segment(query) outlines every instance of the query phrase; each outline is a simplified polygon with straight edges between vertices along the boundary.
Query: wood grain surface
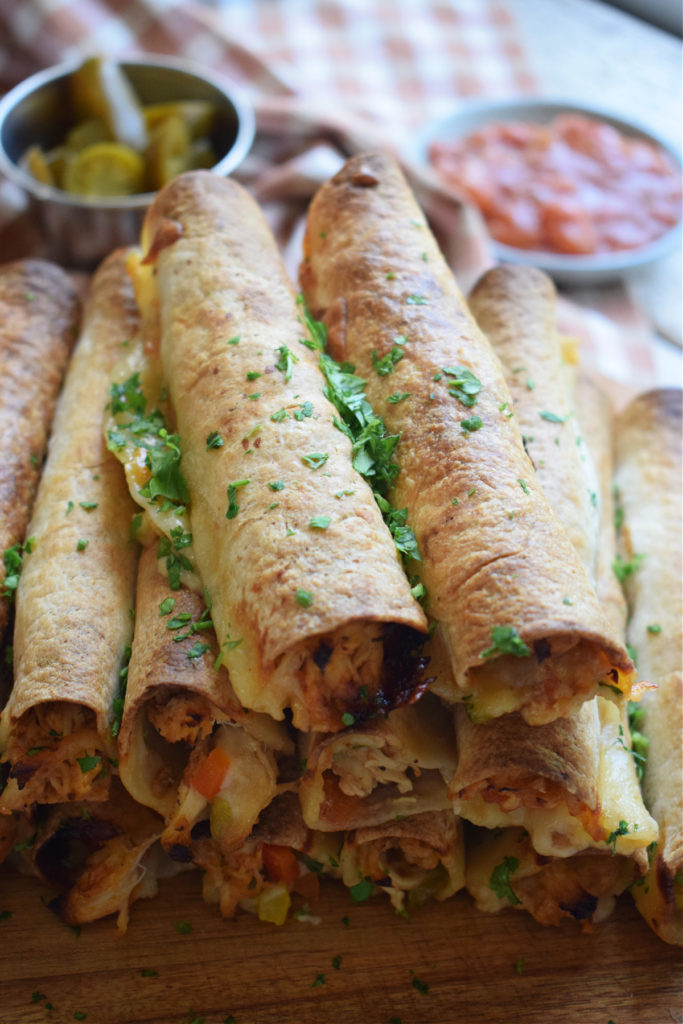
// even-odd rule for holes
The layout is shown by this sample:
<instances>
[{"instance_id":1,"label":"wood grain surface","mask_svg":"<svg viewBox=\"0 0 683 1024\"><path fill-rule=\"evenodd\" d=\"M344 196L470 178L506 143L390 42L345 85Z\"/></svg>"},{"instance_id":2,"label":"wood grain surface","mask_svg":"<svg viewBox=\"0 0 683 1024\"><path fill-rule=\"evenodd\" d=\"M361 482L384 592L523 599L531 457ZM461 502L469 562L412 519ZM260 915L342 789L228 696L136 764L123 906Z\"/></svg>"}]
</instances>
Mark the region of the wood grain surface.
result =
<instances>
[{"instance_id":1,"label":"wood grain surface","mask_svg":"<svg viewBox=\"0 0 683 1024\"><path fill-rule=\"evenodd\" d=\"M426 907L406 922L378 897L363 905L352 905L347 893L335 883L324 883L318 910L320 924L292 920L279 929L245 914L230 922L202 902L198 872L164 882L156 899L134 904L127 934L119 937L111 917L77 931L62 924L45 905L46 888L5 868L0 875L0 1024L66 1024L80 1019L92 1024L201 1024L344 1024L506 1024L679 1024L683 1021L683 968L680 950L665 945L650 932L626 896L611 919L586 936L571 922L559 929L542 929L526 914L512 910L491 916L479 913L466 894ZM189 935L177 932L181 922L192 925Z\"/></svg>"}]
</instances>

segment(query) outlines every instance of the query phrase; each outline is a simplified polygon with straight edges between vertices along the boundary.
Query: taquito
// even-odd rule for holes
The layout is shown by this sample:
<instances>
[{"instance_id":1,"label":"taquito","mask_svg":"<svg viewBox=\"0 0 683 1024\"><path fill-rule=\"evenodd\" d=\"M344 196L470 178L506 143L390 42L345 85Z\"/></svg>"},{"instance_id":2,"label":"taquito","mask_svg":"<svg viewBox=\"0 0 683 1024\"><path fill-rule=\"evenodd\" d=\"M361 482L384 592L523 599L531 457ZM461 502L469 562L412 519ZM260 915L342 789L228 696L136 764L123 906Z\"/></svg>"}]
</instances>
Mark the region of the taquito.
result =
<instances>
[{"instance_id":1,"label":"taquito","mask_svg":"<svg viewBox=\"0 0 683 1024\"><path fill-rule=\"evenodd\" d=\"M278 793L278 758L294 752L294 745L284 724L242 708L235 695L224 666L215 667L219 649L204 600L186 587L171 591L167 578L158 571L155 548L149 548L141 555L137 585L136 620L119 741L119 768L122 780L135 799L157 811L166 820L161 843L176 861L191 861L193 829L209 826L213 839L224 853L236 848L248 837L261 812Z\"/></svg>"},{"instance_id":2,"label":"taquito","mask_svg":"<svg viewBox=\"0 0 683 1024\"><path fill-rule=\"evenodd\" d=\"M465 854L462 826L452 809L416 813L404 818L398 814L395 820L375 826L357 828L347 833L339 855L343 881L352 891L353 898L359 898L358 886L362 895L370 895L376 887L387 894L394 908L399 912L416 909L432 898L443 901L465 885Z\"/></svg>"},{"instance_id":3,"label":"taquito","mask_svg":"<svg viewBox=\"0 0 683 1024\"><path fill-rule=\"evenodd\" d=\"M474 823L492 828L510 825L524 825L536 850L543 855L568 857L590 846L603 847L609 836L619 830L619 853L642 852L655 835L654 823L643 807L630 750L626 715L611 703L598 696L569 716L541 726L529 726L517 715L505 716L484 725L471 722L464 706L457 707L455 714L459 766L449 786L456 812ZM551 280L532 268L500 267L486 273L471 294L471 307L502 363L513 397L513 409L546 497L572 540L592 581L598 577L616 632L623 631L623 601L610 597L615 583L611 567L615 551L611 472L611 403L595 388L583 383L581 415L577 417L573 375L563 361L561 340L556 327L555 294ZM557 410L559 420L573 422L572 430L560 436L557 423L538 415L545 408ZM601 474L597 473L593 451L600 460ZM628 834L619 826L627 821Z\"/></svg>"},{"instance_id":4,"label":"taquito","mask_svg":"<svg viewBox=\"0 0 683 1024\"><path fill-rule=\"evenodd\" d=\"M369 487L352 467L351 441L335 426L336 410L323 394L324 379L274 239L255 202L235 183L202 171L178 177L158 195L146 217L143 236L146 264L154 268L161 327L161 357L182 450L182 471L187 482L196 566L211 599L213 619L232 685L242 706L281 719L289 707L295 728L333 731L379 706L390 707L420 685L410 657L416 630L426 631L425 615L413 597L392 540Z\"/></svg>"},{"instance_id":5,"label":"taquito","mask_svg":"<svg viewBox=\"0 0 683 1024\"><path fill-rule=\"evenodd\" d=\"M239 849L224 854L214 841L199 837L195 843L195 861L204 870L203 895L206 902L217 904L223 917L233 917L238 908L257 914L260 920L280 925L285 922L292 904L292 893L299 893L306 901L301 909L305 913L308 905L317 901L319 888L317 879L324 874L339 876L339 848L343 839L337 834L312 832L303 821L296 793L290 791L279 794L263 812L251 833Z\"/></svg>"},{"instance_id":6,"label":"taquito","mask_svg":"<svg viewBox=\"0 0 683 1024\"><path fill-rule=\"evenodd\" d=\"M35 494L55 405L68 359L77 332L80 307L72 281L60 268L43 260L29 259L0 265L0 557L0 639L6 626L10 601L14 596L21 567L21 549Z\"/></svg>"},{"instance_id":7,"label":"taquito","mask_svg":"<svg viewBox=\"0 0 683 1024\"><path fill-rule=\"evenodd\" d=\"M660 835L650 852L650 867L645 879L631 889L639 910L658 936L670 943L683 945L683 635L683 577L681 499L681 441L683 436L682 391L671 388L641 394L624 409L618 419L616 437L616 482L618 501L620 559L614 566L625 586L630 614L627 636L635 650L639 670L658 687L634 706L633 718L647 756L642 784L646 804L658 823Z\"/></svg>"},{"instance_id":8,"label":"taquito","mask_svg":"<svg viewBox=\"0 0 683 1024\"><path fill-rule=\"evenodd\" d=\"M312 733L302 739L301 749L306 769L300 783L299 792L304 819L310 828L326 831L348 830L380 825L420 812L445 810L450 807L445 784L455 770L455 750L451 712L433 695L427 694L417 702L338 733L322 737Z\"/></svg>"},{"instance_id":9,"label":"taquito","mask_svg":"<svg viewBox=\"0 0 683 1024\"><path fill-rule=\"evenodd\" d=\"M79 801L34 809L22 824L23 841L16 843L21 847L20 864L57 887L58 894L50 905L67 924L81 925L116 913L118 932L126 932L131 904L137 899L153 897L157 891L157 881L160 874L166 876L179 869L162 855L158 842L163 822L156 814L135 802L115 777L107 802Z\"/></svg>"},{"instance_id":10,"label":"taquito","mask_svg":"<svg viewBox=\"0 0 683 1024\"><path fill-rule=\"evenodd\" d=\"M454 670L450 700L467 702L475 719L482 721L518 710L530 724L541 724L568 713L599 692L629 696L634 675L633 664L604 617L581 562L543 494L525 450L499 362L475 322L396 163L387 155L372 153L354 157L316 194L310 207L301 270L301 286L310 312L327 326L330 353L338 360L349 360L365 383L368 400L382 415L389 430L401 436L395 455L401 468L391 495L394 506L406 509L421 552L420 578L427 588L429 613L439 622Z\"/></svg>"},{"instance_id":11,"label":"taquito","mask_svg":"<svg viewBox=\"0 0 683 1024\"><path fill-rule=\"evenodd\" d=\"M110 369L137 319L126 277L123 252L116 252L96 272L85 310L83 328L58 404L48 453L29 528L34 550L25 560L17 591L14 642L15 683L1 719L4 759L10 766L8 782L0 798L0 813L28 808L31 804L106 799L110 781L110 759L117 754L111 733L114 701L132 628L136 550L129 537L132 506L120 466L105 448L102 427Z\"/></svg>"}]
</instances>

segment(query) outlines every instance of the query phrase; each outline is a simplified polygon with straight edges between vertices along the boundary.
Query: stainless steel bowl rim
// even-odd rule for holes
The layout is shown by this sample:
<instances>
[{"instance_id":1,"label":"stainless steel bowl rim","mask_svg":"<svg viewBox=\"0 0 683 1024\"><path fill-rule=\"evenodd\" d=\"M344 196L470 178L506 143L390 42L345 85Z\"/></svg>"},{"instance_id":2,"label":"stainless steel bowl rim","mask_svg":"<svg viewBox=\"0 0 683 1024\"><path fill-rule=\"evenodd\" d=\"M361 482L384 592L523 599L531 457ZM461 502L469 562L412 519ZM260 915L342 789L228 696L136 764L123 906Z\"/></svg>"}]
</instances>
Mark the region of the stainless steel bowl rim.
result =
<instances>
[{"instance_id":1,"label":"stainless steel bowl rim","mask_svg":"<svg viewBox=\"0 0 683 1024\"><path fill-rule=\"evenodd\" d=\"M148 66L174 70L202 79L213 86L231 102L235 110L237 122L237 134L228 152L210 169L213 174L226 175L240 164L251 148L255 133L255 117L253 109L238 86L219 73L205 70L193 61L162 55L151 54L118 58L122 66ZM0 145L0 172L17 185L42 200L63 203L86 209L98 208L109 209L144 209L153 203L156 192L149 192L126 196L100 197L83 197L43 184L9 158L2 145ZM15 105L36 90L49 83L72 73L83 63L83 56L37 72L18 84L0 100L0 130L9 112Z\"/></svg>"}]
</instances>

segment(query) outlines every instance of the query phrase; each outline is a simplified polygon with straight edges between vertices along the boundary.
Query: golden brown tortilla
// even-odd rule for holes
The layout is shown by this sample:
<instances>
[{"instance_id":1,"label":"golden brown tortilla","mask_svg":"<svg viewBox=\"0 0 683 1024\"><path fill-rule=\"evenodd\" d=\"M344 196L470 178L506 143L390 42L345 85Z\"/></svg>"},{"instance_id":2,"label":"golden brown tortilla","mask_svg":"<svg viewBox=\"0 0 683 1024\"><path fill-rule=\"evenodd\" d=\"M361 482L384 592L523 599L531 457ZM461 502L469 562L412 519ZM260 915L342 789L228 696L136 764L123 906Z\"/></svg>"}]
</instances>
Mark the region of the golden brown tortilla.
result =
<instances>
[{"instance_id":1,"label":"golden brown tortilla","mask_svg":"<svg viewBox=\"0 0 683 1024\"><path fill-rule=\"evenodd\" d=\"M106 798L110 776L106 756L116 752L110 732L113 702L119 688L119 672L131 634L137 552L129 536L132 505L119 464L105 448L102 425L111 368L137 320L124 266L125 253L117 252L107 259L95 275L85 311L83 328L57 408L51 441L28 532L34 539L34 550L26 557L17 593L14 644L15 684L2 717L6 761L11 764L8 783L0 799L0 811L27 809L31 804Z\"/></svg>"},{"instance_id":2,"label":"golden brown tortilla","mask_svg":"<svg viewBox=\"0 0 683 1024\"><path fill-rule=\"evenodd\" d=\"M289 706L298 729L335 730L378 700L390 707L400 696L388 691L395 674L386 672L385 649L401 647L402 626L425 631L427 622L415 600L370 489L352 467L350 441L333 423L337 412L322 393L324 382L315 354L300 342L308 336L274 238L254 201L234 182L198 171L178 178L159 194L148 214L143 235L156 269L161 328L161 353L183 451L182 469L188 483L197 568L211 597L214 623L235 692L244 706L281 718ZM217 430L224 445L207 448L207 437Z\"/></svg>"},{"instance_id":3,"label":"golden brown tortilla","mask_svg":"<svg viewBox=\"0 0 683 1024\"><path fill-rule=\"evenodd\" d=\"M517 710L532 724L547 722L574 709L606 683L628 696L633 676L631 660L605 620L582 565L542 493L511 413L511 398L498 361L470 315L463 298L395 161L384 154L372 153L353 157L337 176L319 190L310 207L301 274L302 287L309 309L327 324L330 350L336 358L350 360L366 383L366 394L391 431L402 435L396 451L401 470L391 499L398 508L406 507L423 556L419 572L429 594L429 608L444 635L454 672L453 701L466 699L479 721ZM453 393L464 369L474 375L481 386L470 406ZM492 644L497 627L514 648Z\"/></svg>"},{"instance_id":4,"label":"golden brown tortilla","mask_svg":"<svg viewBox=\"0 0 683 1024\"><path fill-rule=\"evenodd\" d=\"M0 265L0 636L6 626L9 604L2 582L6 574L2 554L9 548L23 541L34 498L55 405L68 359L77 331L80 307L73 284L67 274L51 263L35 258Z\"/></svg>"},{"instance_id":5,"label":"golden brown tortilla","mask_svg":"<svg viewBox=\"0 0 683 1024\"><path fill-rule=\"evenodd\" d=\"M622 525L619 536L621 563L629 609L628 639L635 648L639 671L658 688L642 697L636 726L649 742L643 785L644 801L659 824L660 838L651 855L650 869L643 883L632 889L637 906L654 931L667 942L683 946L683 750L681 740L683 733L683 575L681 503L681 442L683 435L682 391L675 389L661 389L640 395L626 407L618 419L616 438L616 484Z\"/></svg>"}]
</instances>

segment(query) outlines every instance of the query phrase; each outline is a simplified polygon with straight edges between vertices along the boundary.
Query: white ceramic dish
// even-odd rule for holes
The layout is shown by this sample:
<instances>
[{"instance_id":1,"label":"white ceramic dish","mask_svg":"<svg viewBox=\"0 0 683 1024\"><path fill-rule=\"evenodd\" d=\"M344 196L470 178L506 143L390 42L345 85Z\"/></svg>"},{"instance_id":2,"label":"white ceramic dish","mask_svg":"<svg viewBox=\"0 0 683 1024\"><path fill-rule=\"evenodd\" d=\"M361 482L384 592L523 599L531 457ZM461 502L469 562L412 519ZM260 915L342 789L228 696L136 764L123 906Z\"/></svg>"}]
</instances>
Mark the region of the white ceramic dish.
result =
<instances>
[{"instance_id":1,"label":"white ceramic dish","mask_svg":"<svg viewBox=\"0 0 683 1024\"><path fill-rule=\"evenodd\" d=\"M404 157L411 163L429 164L429 145L438 140L454 140L465 136L487 124L509 121L545 123L564 113L578 113L603 121L615 127L626 136L645 139L658 145L668 154L679 168L683 167L680 153L667 141L641 124L630 121L603 109L559 99L543 100L519 99L466 104L452 114L426 125L411 138L404 148ZM638 248L589 256L562 255L544 251L518 249L492 240L494 256L501 261L535 266L544 270L560 283L573 284L594 284L617 278L650 265L681 245L681 218L678 224L654 241Z\"/></svg>"}]
</instances>

